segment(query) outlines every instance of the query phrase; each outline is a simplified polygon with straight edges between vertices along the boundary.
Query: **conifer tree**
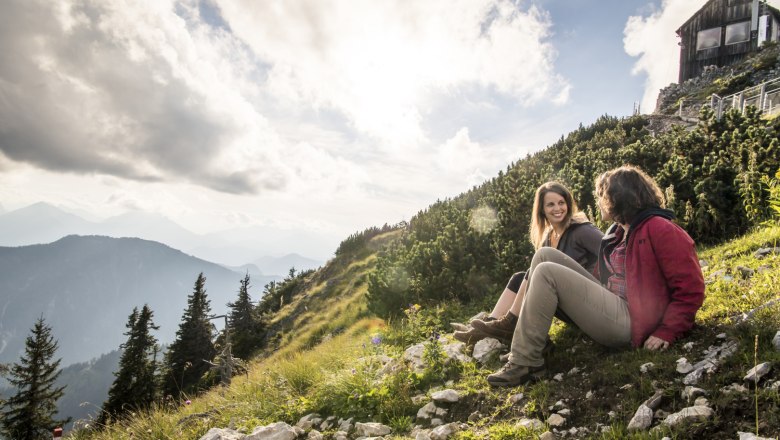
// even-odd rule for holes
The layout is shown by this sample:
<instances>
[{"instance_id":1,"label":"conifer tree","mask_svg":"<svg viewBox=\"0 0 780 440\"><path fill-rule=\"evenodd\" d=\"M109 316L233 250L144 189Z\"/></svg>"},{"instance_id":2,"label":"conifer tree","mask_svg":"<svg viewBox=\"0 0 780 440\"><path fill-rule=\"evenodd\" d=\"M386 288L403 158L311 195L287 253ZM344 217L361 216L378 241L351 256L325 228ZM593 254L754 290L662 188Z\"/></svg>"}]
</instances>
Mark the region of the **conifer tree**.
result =
<instances>
[{"instance_id":1,"label":"conifer tree","mask_svg":"<svg viewBox=\"0 0 780 440\"><path fill-rule=\"evenodd\" d=\"M128 319L126 326L129 330L124 334L129 338L121 347L123 351L119 363L119 371L115 373L115 379L108 393L108 400L104 403L98 423L105 424L112 418L120 417L124 411L145 408L155 401L156 393L155 380L156 362L154 358L157 341L150 331L159 329L152 321L153 313L148 305L144 305L140 313L135 307Z\"/></svg>"},{"instance_id":2,"label":"conifer tree","mask_svg":"<svg viewBox=\"0 0 780 440\"><path fill-rule=\"evenodd\" d=\"M188 298L188 304L176 334L176 338L170 347L166 357L166 371L163 386L163 392L167 395L177 397L182 393L188 393L196 391L199 380L210 367L208 362L217 354L212 339L211 324L209 320L210 302L206 297L205 278L201 272L197 279L192 293Z\"/></svg>"},{"instance_id":3,"label":"conifer tree","mask_svg":"<svg viewBox=\"0 0 780 440\"><path fill-rule=\"evenodd\" d=\"M229 316L229 327L232 343L232 353L237 357L243 359L247 359L255 349L259 348L260 342L262 335L262 324L259 317L257 317L248 291L250 283L250 277L248 272L241 281L237 301L227 304L231 310Z\"/></svg>"},{"instance_id":4,"label":"conifer tree","mask_svg":"<svg viewBox=\"0 0 780 440\"><path fill-rule=\"evenodd\" d=\"M52 334L51 328L44 323L42 316L36 322L25 344L25 353L18 362L10 368L9 381L18 391L4 403L2 414L2 433L6 438L18 440L37 440L50 438L53 428L68 422L69 420L57 420L53 418L57 411L56 402L63 394L64 387L56 387L54 384L61 371L59 367L61 359L53 360L58 345Z\"/></svg>"}]
</instances>

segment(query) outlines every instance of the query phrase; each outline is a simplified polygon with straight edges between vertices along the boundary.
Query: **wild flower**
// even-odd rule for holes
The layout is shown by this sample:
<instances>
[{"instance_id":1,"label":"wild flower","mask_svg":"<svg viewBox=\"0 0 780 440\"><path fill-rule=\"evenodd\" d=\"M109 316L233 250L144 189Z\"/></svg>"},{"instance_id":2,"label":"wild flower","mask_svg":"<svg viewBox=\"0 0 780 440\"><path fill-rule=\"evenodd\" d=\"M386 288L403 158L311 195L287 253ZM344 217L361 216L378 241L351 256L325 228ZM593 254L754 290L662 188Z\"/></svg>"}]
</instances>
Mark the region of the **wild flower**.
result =
<instances>
[{"instance_id":1,"label":"wild flower","mask_svg":"<svg viewBox=\"0 0 780 440\"><path fill-rule=\"evenodd\" d=\"M382 341L381 336L377 335L374 335L371 340L372 344L377 345L381 344Z\"/></svg>"}]
</instances>

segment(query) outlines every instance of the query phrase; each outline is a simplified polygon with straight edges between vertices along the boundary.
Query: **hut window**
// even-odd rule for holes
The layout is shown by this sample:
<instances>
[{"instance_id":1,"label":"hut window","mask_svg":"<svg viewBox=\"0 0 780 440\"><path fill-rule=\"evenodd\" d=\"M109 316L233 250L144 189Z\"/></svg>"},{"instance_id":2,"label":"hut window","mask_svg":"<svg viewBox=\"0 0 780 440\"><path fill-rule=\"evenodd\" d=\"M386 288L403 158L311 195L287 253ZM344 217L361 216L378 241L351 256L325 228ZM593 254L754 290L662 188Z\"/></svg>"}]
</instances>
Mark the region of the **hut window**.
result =
<instances>
[{"instance_id":1,"label":"hut window","mask_svg":"<svg viewBox=\"0 0 780 440\"><path fill-rule=\"evenodd\" d=\"M703 30L698 32L697 37L697 42L696 46L697 50L702 50L717 47L720 45L721 33L721 27Z\"/></svg>"},{"instance_id":2,"label":"hut window","mask_svg":"<svg viewBox=\"0 0 780 440\"><path fill-rule=\"evenodd\" d=\"M750 24L749 20L744 22L731 24L726 27L726 31L725 38L726 38L725 45L734 44L749 41L750 37Z\"/></svg>"}]
</instances>

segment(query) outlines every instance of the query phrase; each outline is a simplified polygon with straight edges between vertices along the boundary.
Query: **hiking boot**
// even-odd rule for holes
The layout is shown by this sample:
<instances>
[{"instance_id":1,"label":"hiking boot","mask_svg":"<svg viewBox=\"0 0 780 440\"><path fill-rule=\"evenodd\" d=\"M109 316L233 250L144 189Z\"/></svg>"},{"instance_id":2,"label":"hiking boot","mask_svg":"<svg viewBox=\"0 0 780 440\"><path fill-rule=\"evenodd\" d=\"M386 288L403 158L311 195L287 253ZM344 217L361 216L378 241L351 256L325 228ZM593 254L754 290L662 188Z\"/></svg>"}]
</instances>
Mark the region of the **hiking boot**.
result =
<instances>
[{"instance_id":1,"label":"hiking boot","mask_svg":"<svg viewBox=\"0 0 780 440\"><path fill-rule=\"evenodd\" d=\"M510 387L541 379L544 375L546 370L544 365L537 367L531 367L514 364L508 362L498 371L486 377L489 385L496 387Z\"/></svg>"},{"instance_id":2,"label":"hiking boot","mask_svg":"<svg viewBox=\"0 0 780 440\"><path fill-rule=\"evenodd\" d=\"M475 320L471 322L472 327L479 330L488 335L495 338L508 345L511 345L511 343L518 318L514 315L510 313L508 313L496 320L488 322L481 320Z\"/></svg>"},{"instance_id":3,"label":"hiking boot","mask_svg":"<svg viewBox=\"0 0 780 440\"><path fill-rule=\"evenodd\" d=\"M543 348L541 353L546 362L546 359L554 352L555 348L555 346L551 339L548 337L545 344L544 348Z\"/></svg>"},{"instance_id":4,"label":"hiking boot","mask_svg":"<svg viewBox=\"0 0 780 440\"><path fill-rule=\"evenodd\" d=\"M469 345L473 344L490 336L480 330L474 328L470 328L466 331L457 331L453 333L454 338Z\"/></svg>"}]
</instances>

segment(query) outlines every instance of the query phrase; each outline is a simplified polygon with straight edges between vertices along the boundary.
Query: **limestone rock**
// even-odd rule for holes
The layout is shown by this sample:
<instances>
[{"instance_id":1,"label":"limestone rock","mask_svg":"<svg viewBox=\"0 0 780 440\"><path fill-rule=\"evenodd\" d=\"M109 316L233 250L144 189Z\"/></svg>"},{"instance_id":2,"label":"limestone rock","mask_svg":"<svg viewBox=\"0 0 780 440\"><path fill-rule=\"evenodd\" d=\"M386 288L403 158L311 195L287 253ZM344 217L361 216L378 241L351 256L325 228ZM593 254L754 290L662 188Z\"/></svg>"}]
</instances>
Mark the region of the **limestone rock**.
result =
<instances>
[{"instance_id":1,"label":"limestone rock","mask_svg":"<svg viewBox=\"0 0 780 440\"><path fill-rule=\"evenodd\" d=\"M307 438L309 440L322 440L324 439L324 435L318 431L317 430L313 430L308 433Z\"/></svg>"},{"instance_id":2,"label":"limestone rock","mask_svg":"<svg viewBox=\"0 0 780 440\"><path fill-rule=\"evenodd\" d=\"M468 422L474 423L478 421L482 418L482 415L477 411L473 411L469 416L467 420L468 420Z\"/></svg>"},{"instance_id":3,"label":"limestone rock","mask_svg":"<svg viewBox=\"0 0 780 440\"><path fill-rule=\"evenodd\" d=\"M345 420L343 419L339 419L338 426L338 430L340 431L347 432L347 433L351 431L353 427L353 418L350 418Z\"/></svg>"},{"instance_id":4,"label":"limestone rock","mask_svg":"<svg viewBox=\"0 0 780 440\"><path fill-rule=\"evenodd\" d=\"M419 406L428 401L428 397L424 394L417 394L411 398L412 403Z\"/></svg>"},{"instance_id":5,"label":"limestone rock","mask_svg":"<svg viewBox=\"0 0 780 440\"><path fill-rule=\"evenodd\" d=\"M691 406L693 407L688 407L676 413L670 415L662 422L663 424L671 427L676 426L682 423L689 423L706 420L710 418L714 415L714 411L710 408L705 406Z\"/></svg>"},{"instance_id":6,"label":"limestone rock","mask_svg":"<svg viewBox=\"0 0 780 440\"><path fill-rule=\"evenodd\" d=\"M378 436L383 436L392 433L392 429L389 427L380 423L376 423L372 422L368 423L363 423L357 422L355 426L357 436L369 437Z\"/></svg>"},{"instance_id":7,"label":"limestone rock","mask_svg":"<svg viewBox=\"0 0 780 440\"><path fill-rule=\"evenodd\" d=\"M348 433L344 431L336 431L338 432L334 433L333 438L335 440L348 440Z\"/></svg>"},{"instance_id":8,"label":"limestone rock","mask_svg":"<svg viewBox=\"0 0 780 440\"><path fill-rule=\"evenodd\" d=\"M419 409L416 416L418 421L429 421L434 418L436 413L437 407L432 401L427 404Z\"/></svg>"},{"instance_id":9,"label":"limestone rock","mask_svg":"<svg viewBox=\"0 0 780 440\"><path fill-rule=\"evenodd\" d=\"M704 396L707 392L703 389L691 386L686 386L682 392L682 397L688 402L689 402L700 396Z\"/></svg>"},{"instance_id":10,"label":"limestone rock","mask_svg":"<svg viewBox=\"0 0 780 440\"><path fill-rule=\"evenodd\" d=\"M681 374L687 374L693 371L693 365L691 365L685 357L681 357L676 361L677 367L676 366L676 371Z\"/></svg>"},{"instance_id":11,"label":"limestone rock","mask_svg":"<svg viewBox=\"0 0 780 440\"><path fill-rule=\"evenodd\" d=\"M519 402L524 398L524 394L522 393L517 393L519 394L515 394L509 397L509 401L513 404L517 404Z\"/></svg>"},{"instance_id":12,"label":"limestone rock","mask_svg":"<svg viewBox=\"0 0 780 440\"><path fill-rule=\"evenodd\" d=\"M289 424L282 422L279 422L265 426L256 427L251 434L244 439L246 440L294 440L298 435L296 431Z\"/></svg>"},{"instance_id":13,"label":"limestone rock","mask_svg":"<svg viewBox=\"0 0 780 440\"><path fill-rule=\"evenodd\" d=\"M663 397L663 391L658 390L650 398L646 400L643 404L652 410L657 410L660 405L662 401Z\"/></svg>"},{"instance_id":14,"label":"limestone rock","mask_svg":"<svg viewBox=\"0 0 780 440\"><path fill-rule=\"evenodd\" d=\"M761 248L757 250L754 254L755 259L761 259L765 257L770 254L775 253L775 254L780 253L780 248L776 247L772 248Z\"/></svg>"},{"instance_id":15,"label":"limestone rock","mask_svg":"<svg viewBox=\"0 0 780 440\"><path fill-rule=\"evenodd\" d=\"M535 419L524 418L517 422L517 426L519 427L533 429L539 429L545 426L544 425L544 424L541 420Z\"/></svg>"},{"instance_id":16,"label":"limestone rock","mask_svg":"<svg viewBox=\"0 0 780 440\"><path fill-rule=\"evenodd\" d=\"M458 423L451 423L439 426L435 428L430 432L429 436L431 440L445 440L457 432L459 429Z\"/></svg>"},{"instance_id":17,"label":"limestone rock","mask_svg":"<svg viewBox=\"0 0 780 440\"><path fill-rule=\"evenodd\" d=\"M721 388L721 392L728 394L729 393L747 393L749 390L745 387L741 385L736 383L732 383L731 385Z\"/></svg>"},{"instance_id":18,"label":"limestone rock","mask_svg":"<svg viewBox=\"0 0 780 440\"><path fill-rule=\"evenodd\" d=\"M566 418L568 418L571 414L571 410L567 408L565 408L560 410L556 413Z\"/></svg>"},{"instance_id":19,"label":"limestone rock","mask_svg":"<svg viewBox=\"0 0 780 440\"><path fill-rule=\"evenodd\" d=\"M304 430L310 430L314 425L318 425L323 421L320 415L315 413L311 413L302 417L298 422L296 426Z\"/></svg>"},{"instance_id":20,"label":"limestone rock","mask_svg":"<svg viewBox=\"0 0 780 440\"><path fill-rule=\"evenodd\" d=\"M246 435L232 429L227 429L211 428L206 434L198 440L239 440L244 439Z\"/></svg>"},{"instance_id":21,"label":"limestone rock","mask_svg":"<svg viewBox=\"0 0 780 440\"><path fill-rule=\"evenodd\" d=\"M425 431L421 431L417 432L415 436L415 440L431 440L430 433L430 431L426 430Z\"/></svg>"},{"instance_id":22,"label":"limestone rock","mask_svg":"<svg viewBox=\"0 0 780 440\"><path fill-rule=\"evenodd\" d=\"M651 361L640 366L640 372L644 374L649 372L650 370L654 368L654 365Z\"/></svg>"},{"instance_id":23,"label":"limestone rock","mask_svg":"<svg viewBox=\"0 0 780 440\"><path fill-rule=\"evenodd\" d=\"M752 433L740 432L738 431L739 440L776 440L771 438L759 437Z\"/></svg>"},{"instance_id":24,"label":"limestone rock","mask_svg":"<svg viewBox=\"0 0 780 440\"><path fill-rule=\"evenodd\" d=\"M447 389L440 391L434 392L431 397L435 402L454 403L458 401L460 396L458 392L452 389Z\"/></svg>"},{"instance_id":25,"label":"limestone rock","mask_svg":"<svg viewBox=\"0 0 780 440\"><path fill-rule=\"evenodd\" d=\"M563 427L566 422L565 418L560 415L556 413L557 414L553 414L548 418L547 422L549 426L558 427Z\"/></svg>"},{"instance_id":26,"label":"limestone rock","mask_svg":"<svg viewBox=\"0 0 780 440\"><path fill-rule=\"evenodd\" d=\"M643 403L637 410L635 414L630 421L627 427L627 429L632 431L637 430L645 430L651 426L653 419L653 410Z\"/></svg>"},{"instance_id":27,"label":"limestone rock","mask_svg":"<svg viewBox=\"0 0 780 440\"><path fill-rule=\"evenodd\" d=\"M693 348L694 344L693 342L688 342L683 345L683 349L687 351L689 351Z\"/></svg>"},{"instance_id":28,"label":"limestone rock","mask_svg":"<svg viewBox=\"0 0 780 440\"><path fill-rule=\"evenodd\" d=\"M683 380L683 384L688 385L693 385L698 384L702 377L704 373L704 369L695 369L686 375Z\"/></svg>"},{"instance_id":29,"label":"limestone rock","mask_svg":"<svg viewBox=\"0 0 780 440\"><path fill-rule=\"evenodd\" d=\"M752 277L755 273L756 272L752 269L748 267L742 266L737 266L736 269L740 274L743 279L747 279Z\"/></svg>"},{"instance_id":30,"label":"limestone rock","mask_svg":"<svg viewBox=\"0 0 780 440\"><path fill-rule=\"evenodd\" d=\"M336 426L337 417L333 416L328 416L320 425L320 429L324 431L332 428Z\"/></svg>"},{"instance_id":31,"label":"limestone rock","mask_svg":"<svg viewBox=\"0 0 780 440\"><path fill-rule=\"evenodd\" d=\"M780 351L780 331L777 331L772 341L773 345L775 348L775 349Z\"/></svg>"},{"instance_id":32,"label":"limestone rock","mask_svg":"<svg viewBox=\"0 0 780 440\"><path fill-rule=\"evenodd\" d=\"M456 361L464 363L471 361L470 357L464 354L464 351L466 344L462 342L453 342L455 343L445 344L442 348L449 361Z\"/></svg>"},{"instance_id":33,"label":"limestone rock","mask_svg":"<svg viewBox=\"0 0 780 440\"><path fill-rule=\"evenodd\" d=\"M539 440L554 440L556 439L554 434L552 432L548 431L547 431L540 435Z\"/></svg>"},{"instance_id":34,"label":"limestone rock","mask_svg":"<svg viewBox=\"0 0 780 440\"><path fill-rule=\"evenodd\" d=\"M506 348L507 347L498 340L494 338L486 338L477 342L474 347L472 354L472 357L483 364L489 360L492 356Z\"/></svg>"},{"instance_id":35,"label":"limestone rock","mask_svg":"<svg viewBox=\"0 0 780 440\"><path fill-rule=\"evenodd\" d=\"M704 397L699 397L695 399L694 406L710 406L709 403L708 399Z\"/></svg>"},{"instance_id":36,"label":"limestone rock","mask_svg":"<svg viewBox=\"0 0 780 440\"><path fill-rule=\"evenodd\" d=\"M760 364L749 370L743 380L749 382L758 383L770 370L771 372L772 364L768 362Z\"/></svg>"},{"instance_id":37,"label":"limestone rock","mask_svg":"<svg viewBox=\"0 0 780 440\"><path fill-rule=\"evenodd\" d=\"M558 373L552 378L555 380L559 382L563 381L563 375L562 373Z\"/></svg>"}]
</instances>

